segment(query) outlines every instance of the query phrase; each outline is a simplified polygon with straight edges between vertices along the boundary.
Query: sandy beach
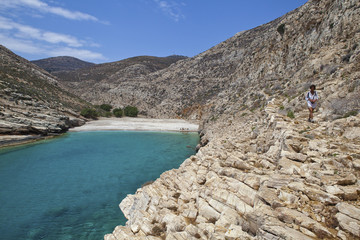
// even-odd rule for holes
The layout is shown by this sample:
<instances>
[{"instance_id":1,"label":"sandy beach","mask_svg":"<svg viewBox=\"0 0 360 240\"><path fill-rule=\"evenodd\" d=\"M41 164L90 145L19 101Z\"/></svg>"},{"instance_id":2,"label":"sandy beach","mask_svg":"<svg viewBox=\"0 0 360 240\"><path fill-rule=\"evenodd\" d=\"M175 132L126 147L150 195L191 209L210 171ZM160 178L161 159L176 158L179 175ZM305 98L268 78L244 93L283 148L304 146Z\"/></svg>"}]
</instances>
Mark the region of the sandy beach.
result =
<instances>
[{"instance_id":1,"label":"sandy beach","mask_svg":"<svg viewBox=\"0 0 360 240\"><path fill-rule=\"evenodd\" d=\"M74 132L83 131L102 131L113 130L136 131L166 131L189 132L197 132L199 129L199 125L183 120L179 119L157 119L135 118L131 118L126 117L122 118L102 118L98 120L91 121L82 126L73 128L69 130Z\"/></svg>"}]
</instances>

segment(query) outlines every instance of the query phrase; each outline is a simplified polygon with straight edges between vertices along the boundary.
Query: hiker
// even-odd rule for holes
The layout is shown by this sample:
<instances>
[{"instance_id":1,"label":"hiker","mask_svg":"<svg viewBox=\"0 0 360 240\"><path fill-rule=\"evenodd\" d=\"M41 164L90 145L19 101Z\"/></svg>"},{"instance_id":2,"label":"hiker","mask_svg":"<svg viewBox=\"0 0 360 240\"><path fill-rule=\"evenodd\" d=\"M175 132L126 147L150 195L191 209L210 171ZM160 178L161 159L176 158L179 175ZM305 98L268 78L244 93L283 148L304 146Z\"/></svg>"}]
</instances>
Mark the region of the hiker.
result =
<instances>
[{"instance_id":1,"label":"hiker","mask_svg":"<svg viewBox=\"0 0 360 240\"><path fill-rule=\"evenodd\" d=\"M316 87L315 85L311 85L310 87L310 91L306 94L306 99L309 111L309 117L308 121L310 122L314 122L313 117L313 113L315 109L317 104L317 100L319 99L316 90L315 92Z\"/></svg>"}]
</instances>

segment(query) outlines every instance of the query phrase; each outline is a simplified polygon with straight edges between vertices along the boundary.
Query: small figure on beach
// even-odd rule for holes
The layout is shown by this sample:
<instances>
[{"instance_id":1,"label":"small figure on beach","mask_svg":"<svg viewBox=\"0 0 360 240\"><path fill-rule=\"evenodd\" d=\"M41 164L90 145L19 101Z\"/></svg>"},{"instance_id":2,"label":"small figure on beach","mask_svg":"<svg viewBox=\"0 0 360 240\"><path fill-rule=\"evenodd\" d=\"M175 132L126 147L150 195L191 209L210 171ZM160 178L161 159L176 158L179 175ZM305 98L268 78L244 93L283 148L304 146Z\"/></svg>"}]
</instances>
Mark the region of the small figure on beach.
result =
<instances>
[{"instance_id":1,"label":"small figure on beach","mask_svg":"<svg viewBox=\"0 0 360 240\"><path fill-rule=\"evenodd\" d=\"M310 91L306 94L305 100L306 99L309 111L309 117L308 121L313 123L314 122L313 118L313 114L317 104L317 102L319 98L317 92L315 91L316 87L315 85L311 85L310 87Z\"/></svg>"}]
</instances>

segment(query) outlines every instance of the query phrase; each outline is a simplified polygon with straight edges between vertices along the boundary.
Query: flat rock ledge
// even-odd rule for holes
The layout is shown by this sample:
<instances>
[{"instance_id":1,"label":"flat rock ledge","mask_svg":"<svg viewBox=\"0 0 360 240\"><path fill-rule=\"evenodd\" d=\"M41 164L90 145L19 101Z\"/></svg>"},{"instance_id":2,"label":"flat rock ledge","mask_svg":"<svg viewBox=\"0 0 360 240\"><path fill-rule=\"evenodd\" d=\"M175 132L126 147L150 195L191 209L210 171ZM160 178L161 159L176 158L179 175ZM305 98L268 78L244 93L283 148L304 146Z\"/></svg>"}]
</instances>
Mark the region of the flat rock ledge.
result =
<instances>
[{"instance_id":1,"label":"flat rock ledge","mask_svg":"<svg viewBox=\"0 0 360 240\"><path fill-rule=\"evenodd\" d=\"M113 233L105 235L104 240L141 239L227 239L231 240L240 239L360 239L360 204L359 200L360 186L359 182L360 168L360 116L340 119L331 122L319 121L314 124L306 122L304 117L300 119L291 119L278 113L280 103L274 100L265 107L266 115L253 121L243 121L233 122L230 128L232 134L224 134L222 138L214 138L196 154L185 161L179 168L165 172L154 183L141 188L133 195L128 195L119 206L128 220L125 226L117 226Z\"/></svg>"},{"instance_id":2,"label":"flat rock ledge","mask_svg":"<svg viewBox=\"0 0 360 240\"><path fill-rule=\"evenodd\" d=\"M5 147L17 145L28 143L43 139L44 139L44 136L38 135L2 135L4 136L0 136L0 148L3 147Z\"/></svg>"}]
</instances>

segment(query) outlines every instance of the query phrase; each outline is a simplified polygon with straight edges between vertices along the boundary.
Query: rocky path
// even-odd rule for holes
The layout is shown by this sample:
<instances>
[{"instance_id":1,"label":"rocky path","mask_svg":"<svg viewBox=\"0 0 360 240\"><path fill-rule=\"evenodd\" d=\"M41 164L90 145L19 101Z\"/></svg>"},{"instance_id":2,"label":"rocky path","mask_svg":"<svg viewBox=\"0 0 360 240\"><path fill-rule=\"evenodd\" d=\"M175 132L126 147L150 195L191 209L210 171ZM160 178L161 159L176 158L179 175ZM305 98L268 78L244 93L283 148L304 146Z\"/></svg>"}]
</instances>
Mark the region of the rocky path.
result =
<instances>
[{"instance_id":1,"label":"rocky path","mask_svg":"<svg viewBox=\"0 0 360 240\"><path fill-rule=\"evenodd\" d=\"M238 122L232 124L233 135L212 141L195 155L185 161L180 168L163 173L160 178L153 183L138 190L135 195L130 195L121 202L120 207L129 221L126 226L118 226L113 233L105 236L105 240L136 239L289 239L358 239L360 235L360 205L359 198L360 188L358 179L360 174L360 116L340 119L330 122L325 122L319 118L317 123L308 123L305 109L296 119L291 119L278 113L280 102L273 101L267 105L265 118L261 121Z\"/></svg>"}]
</instances>

